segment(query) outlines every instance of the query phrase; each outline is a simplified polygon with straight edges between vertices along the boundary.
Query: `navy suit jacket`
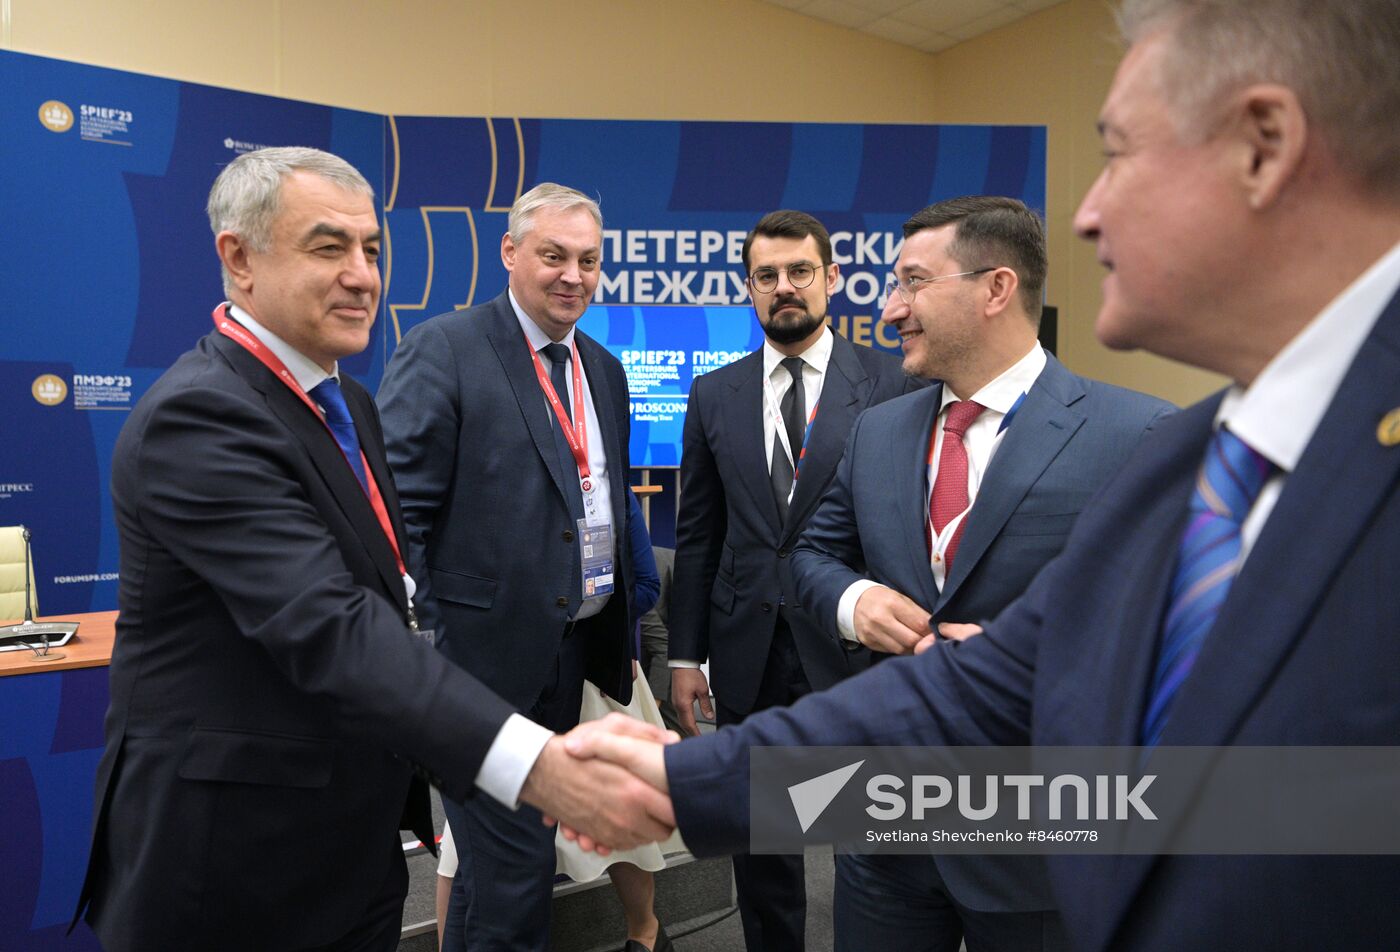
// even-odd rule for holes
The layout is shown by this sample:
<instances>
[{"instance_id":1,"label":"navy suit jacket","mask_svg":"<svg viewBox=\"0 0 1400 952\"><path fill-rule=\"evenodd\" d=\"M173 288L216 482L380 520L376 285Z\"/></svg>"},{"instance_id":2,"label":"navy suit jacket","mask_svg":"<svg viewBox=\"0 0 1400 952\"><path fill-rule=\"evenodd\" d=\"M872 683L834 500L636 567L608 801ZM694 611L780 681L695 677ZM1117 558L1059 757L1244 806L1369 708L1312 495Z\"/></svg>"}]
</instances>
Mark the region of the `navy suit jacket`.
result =
<instances>
[{"instance_id":1,"label":"navy suit jacket","mask_svg":"<svg viewBox=\"0 0 1400 952\"><path fill-rule=\"evenodd\" d=\"M551 680L567 621L577 613L581 596L581 572L576 520L583 517L577 470L561 460L558 425L539 387L527 340L505 292L489 303L433 317L410 330L396 348L377 394L386 433L388 458L399 487L408 534L410 570L418 586L420 625L434 630L444 652L522 710L528 710ZM600 425L608 466L615 550L616 590L590 630L586 676L604 692L626 704L631 696L632 567L627 543L629 406L625 374L620 363L593 339L577 331L575 338Z\"/></svg>"},{"instance_id":2,"label":"navy suit jacket","mask_svg":"<svg viewBox=\"0 0 1400 952\"><path fill-rule=\"evenodd\" d=\"M414 777L409 762L425 765L424 777L456 796L465 795L510 708L408 630L404 586L391 548L366 496L329 431L299 398L239 344L213 332L164 374L134 408L114 448L112 492L120 543L119 620L111 667L105 750L97 772L93 850L79 911L90 896L89 918L108 952L173 948L282 950L318 946L337 940L380 893L397 860L401 816L425 843L433 837L427 784ZM402 549L406 544L375 407L364 389L342 374L342 391Z\"/></svg>"},{"instance_id":3,"label":"navy suit jacket","mask_svg":"<svg viewBox=\"0 0 1400 952\"><path fill-rule=\"evenodd\" d=\"M696 852L747 849L747 748L756 744L867 744L1134 745L1139 735L1177 548L1219 400L1218 395L1163 422L1076 523L1062 555L979 637L887 663L790 709L759 714L744 725L668 749L667 763L681 831ZM1395 745L1400 737L1400 589L1393 580L1400 559L1400 448L1377 440L1377 421L1400 405L1400 299L1391 301L1352 364L1250 553L1175 704L1162 745ZM1048 858L1050 880L1076 950L1377 948L1389 946L1400 931L1400 857L1128 855ZM1160 835L1166 836L1184 818L1163 814Z\"/></svg>"},{"instance_id":4,"label":"navy suit jacket","mask_svg":"<svg viewBox=\"0 0 1400 952\"><path fill-rule=\"evenodd\" d=\"M981 622L995 615L1025 590L1038 572L1062 549L1072 524L1093 494L1122 466L1150 426L1176 409L1159 399L1076 376L1051 355L1018 409L984 477L944 588L939 592L930 569L926 538L928 445L943 396L942 384L871 409L857 420L834 481L792 555L792 575L799 598L835 637L837 604L851 582L866 577L905 594L941 621ZM1040 857L974 857L950 855L937 857L940 874L953 896L966 906L985 911L1028 911L1050 908L1052 901Z\"/></svg>"},{"instance_id":5,"label":"navy suit jacket","mask_svg":"<svg viewBox=\"0 0 1400 952\"><path fill-rule=\"evenodd\" d=\"M865 409L924 384L903 375L898 357L853 344L836 334L816 414L786 520L782 520L770 481L770 460L765 453L762 350L695 379L690 392L684 431L676 554L670 616L670 658L709 662L717 699L728 709L744 715L753 709L769 653L786 575L780 571L833 475L852 422ZM786 613L808 681L818 690L869 666L869 650L845 647L792 604L790 595Z\"/></svg>"}]
</instances>

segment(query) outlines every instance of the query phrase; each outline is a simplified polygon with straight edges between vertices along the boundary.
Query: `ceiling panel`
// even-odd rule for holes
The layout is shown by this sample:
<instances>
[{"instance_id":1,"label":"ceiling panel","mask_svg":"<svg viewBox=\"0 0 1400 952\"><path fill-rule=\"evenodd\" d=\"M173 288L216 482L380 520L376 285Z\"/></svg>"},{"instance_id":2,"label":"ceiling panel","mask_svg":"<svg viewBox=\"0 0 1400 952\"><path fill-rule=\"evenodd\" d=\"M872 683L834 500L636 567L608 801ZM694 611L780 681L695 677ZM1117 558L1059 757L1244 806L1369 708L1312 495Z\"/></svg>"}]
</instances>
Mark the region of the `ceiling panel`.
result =
<instances>
[{"instance_id":1,"label":"ceiling panel","mask_svg":"<svg viewBox=\"0 0 1400 952\"><path fill-rule=\"evenodd\" d=\"M927 52L939 52L960 42L988 32L1039 10L1061 3L1066 0L765 0L771 4Z\"/></svg>"}]
</instances>

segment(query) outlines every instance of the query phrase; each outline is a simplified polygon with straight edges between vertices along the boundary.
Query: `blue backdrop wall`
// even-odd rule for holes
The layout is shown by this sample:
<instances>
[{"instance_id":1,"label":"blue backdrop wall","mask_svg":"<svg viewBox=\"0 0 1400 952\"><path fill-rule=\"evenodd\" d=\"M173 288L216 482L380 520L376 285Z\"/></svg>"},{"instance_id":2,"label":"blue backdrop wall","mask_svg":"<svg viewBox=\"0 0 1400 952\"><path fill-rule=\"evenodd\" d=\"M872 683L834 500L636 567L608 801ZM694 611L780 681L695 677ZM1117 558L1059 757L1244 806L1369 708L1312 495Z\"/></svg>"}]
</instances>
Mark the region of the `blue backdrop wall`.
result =
<instances>
[{"instance_id":1,"label":"blue backdrop wall","mask_svg":"<svg viewBox=\"0 0 1400 952\"><path fill-rule=\"evenodd\" d=\"M757 347L762 337L746 305L738 245L759 215L781 206L805 209L827 224L844 277L830 309L835 328L856 342L894 349L898 341L878 323L882 284L898 252L902 220L930 201L970 193L1010 194L1044 210L1046 130L1042 127L747 123L384 116L262 96L0 51L0 223L7 245L0 272L0 525L23 522L33 528L40 606L46 614L115 608L117 552L107 488L111 449L128 410L166 366L210 329L210 312L222 294L203 205L212 179L236 154L265 145L309 145L336 152L355 164L377 188L387 235L381 315L371 348L342 366L374 389L397 340L414 324L442 311L488 300L505 288L499 248L508 209L520 192L543 180L560 181L600 197L606 220L600 305L635 305L651 324L636 323L614 307L590 316L590 327L608 328L615 348L645 347L645 327L685 314L704 314L701 330L685 333L683 380L705 368L690 363ZM675 465L666 449L674 423L656 428L654 465Z\"/></svg>"}]
</instances>

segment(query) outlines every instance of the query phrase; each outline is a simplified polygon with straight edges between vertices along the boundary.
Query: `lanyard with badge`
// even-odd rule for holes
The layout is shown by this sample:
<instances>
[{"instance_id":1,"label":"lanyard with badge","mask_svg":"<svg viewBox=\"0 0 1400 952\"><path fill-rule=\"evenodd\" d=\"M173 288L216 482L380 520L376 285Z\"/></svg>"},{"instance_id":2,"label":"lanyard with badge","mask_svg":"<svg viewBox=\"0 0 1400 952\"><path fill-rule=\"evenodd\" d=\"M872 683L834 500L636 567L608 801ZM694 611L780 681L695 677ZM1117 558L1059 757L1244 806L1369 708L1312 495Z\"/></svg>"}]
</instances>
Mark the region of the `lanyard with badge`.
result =
<instances>
[{"instance_id":1,"label":"lanyard with badge","mask_svg":"<svg viewBox=\"0 0 1400 952\"><path fill-rule=\"evenodd\" d=\"M527 337L525 341L531 356L538 383L554 413L576 464L586 518L577 521L577 536L580 547L583 598L609 595L614 591L613 530L607 515L599 510L598 485L592 474L588 454L588 439L581 367L576 342L571 341L572 405L577 421L571 422L561 402L537 352Z\"/></svg>"},{"instance_id":2,"label":"lanyard with badge","mask_svg":"<svg viewBox=\"0 0 1400 952\"><path fill-rule=\"evenodd\" d=\"M334 441L334 436L322 412L300 385L282 361L239 323L227 315L225 305L220 304L213 312L214 325L219 332L241 346L265 366L306 405L323 425ZM431 638L432 631L423 632L419 630L412 599L416 586L406 570L388 512L375 478L361 449L361 462L366 478L368 498L382 530L391 548L404 583L408 605L407 621L412 633Z\"/></svg>"},{"instance_id":3,"label":"lanyard with badge","mask_svg":"<svg viewBox=\"0 0 1400 952\"><path fill-rule=\"evenodd\" d=\"M788 499L789 505L794 494L800 469L812 428L819 406L819 401L813 406L804 429L802 444L794 455L780 409L780 403L769 375L763 376L765 409L772 415L775 429L775 439L779 442L793 469L793 483L789 490ZM802 383L795 379L792 386L798 386Z\"/></svg>"}]
</instances>

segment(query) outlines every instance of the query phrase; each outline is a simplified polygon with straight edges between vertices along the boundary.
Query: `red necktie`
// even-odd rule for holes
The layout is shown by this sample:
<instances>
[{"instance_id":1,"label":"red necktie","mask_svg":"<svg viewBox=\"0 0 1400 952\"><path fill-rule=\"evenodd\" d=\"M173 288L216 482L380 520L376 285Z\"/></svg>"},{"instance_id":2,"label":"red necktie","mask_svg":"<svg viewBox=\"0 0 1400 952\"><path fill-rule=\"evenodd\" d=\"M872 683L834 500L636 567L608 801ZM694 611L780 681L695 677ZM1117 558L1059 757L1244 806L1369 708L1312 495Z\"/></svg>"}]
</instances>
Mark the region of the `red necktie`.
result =
<instances>
[{"instance_id":1,"label":"red necktie","mask_svg":"<svg viewBox=\"0 0 1400 952\"><path fill-rule=\"evenodd\" d=\"M969 507L970 501L968 488L969 464L963 438L967 429L986 408L972 401L958 401L948 407L943 429L944 434L937 473L930 501L930 516L932 527L930 538L930 557L933 552L937 537L952 520ZM958 526L943 555L945 572L949 570L966 523L965 518Z\"/></svg>"}]
</instances>

